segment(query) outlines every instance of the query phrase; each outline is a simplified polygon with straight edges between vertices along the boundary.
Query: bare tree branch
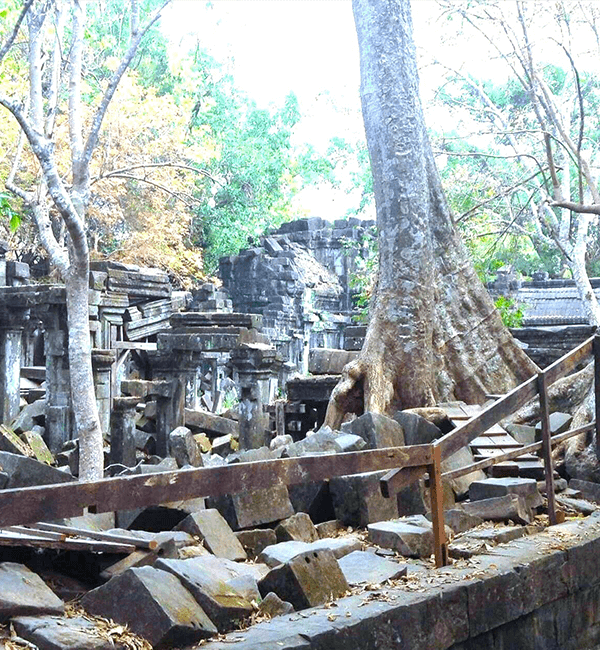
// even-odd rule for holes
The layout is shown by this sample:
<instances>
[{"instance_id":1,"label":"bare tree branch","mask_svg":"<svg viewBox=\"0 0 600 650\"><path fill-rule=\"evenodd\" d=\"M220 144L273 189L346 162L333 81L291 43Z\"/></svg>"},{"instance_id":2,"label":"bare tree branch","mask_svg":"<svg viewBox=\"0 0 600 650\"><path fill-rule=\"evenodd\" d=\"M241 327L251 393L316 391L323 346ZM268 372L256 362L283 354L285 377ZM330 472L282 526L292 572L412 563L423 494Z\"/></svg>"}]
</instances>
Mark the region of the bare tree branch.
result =
<instances>
[{"instance_id":1,"label":"bare tree branch","mask_svg":"<svg viewBox=\"0 0 600 650\"><path fill-rule=\"evenodd\" d=\"M0 48L0 63L6 54L12 46L20 29L22 23L25 17L34 1L35 0L26 0L12 31L9 36L5 43Z\"/></svg>"},{"instance_id":2,"label":"bare tree branch","mask_svg":"<svg viewBox=\"0 0 600 650\"><path fill-rule=\"evenodd\" d=\"M129 47L111 78L94 116L89 134L85 144L82 159L82 165L88 169L93 151L96 146L101 126L103 120L111 100L124 73L134 56L141 41L150 28L157 22L160 17L162 10L169 4L171 0L165 0L159 8L150 19L143 30L138 29L136 14L137 4L136 0L132 0L132 12L131 35Z\"/></svg>"}]
</instances>

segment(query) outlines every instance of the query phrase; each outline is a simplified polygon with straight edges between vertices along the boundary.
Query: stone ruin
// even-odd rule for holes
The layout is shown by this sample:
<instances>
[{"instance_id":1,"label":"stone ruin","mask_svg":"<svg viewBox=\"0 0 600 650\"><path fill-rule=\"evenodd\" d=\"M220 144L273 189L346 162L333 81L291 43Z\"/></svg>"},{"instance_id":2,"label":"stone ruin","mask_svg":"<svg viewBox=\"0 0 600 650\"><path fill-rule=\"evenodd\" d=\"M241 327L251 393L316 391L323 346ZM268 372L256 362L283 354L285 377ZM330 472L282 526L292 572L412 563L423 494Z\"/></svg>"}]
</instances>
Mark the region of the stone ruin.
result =
<instances>
[{"instance_id":1,"label":"stone ruin","mask_svg":"<svg viewBox=\"0 0 600 650\"><path fill-rule=\"evenodd\" d=\"M60 648L185 647L223 632L228 637L207 642L207 648L338 648L350 641L360 648L393 649L400 633L408 647L448 648L501 626L524 614L527 597L519 598L520 611L501 600L521 586L498 589L494 586L507 567L484 554L497 545L534 534L542 506L543 468L536 456L494 467L489 478L480 470L449 482L444 497L453 573L440 576L431 571L433 544L428 487L424 479L386 499L378 489L382 471L174 503L0 531L0 625L10 619L14 637L42 650ZM114 263L92 263L90 275L90 319L97 398L106 439L107 475L122 476L249 462L429 443L474 413L471 407L457 403L441 405L435 425L415 412L401 412L390 418L368 413L334 431L321 427L328 398L343 366L358 353L365 329L352 323L352 258L345 242L360 243L372 223L307 219L282 226L241 254L221 261L222 286L206 284L192 293L174 291L165 272ZM0 259L2 318L0 333L0 490L72 481L78 470L70 404L64 287L31 282L27 265ZM440 627L402 624L407 612L438 611L438 578L468 592L469 612L457 611ZM444 472L468 465L489 453L492 435L499 445L527 444L536 438L533 427L491 432L444 462ZM556 481L564 507L594 513L600 493L592 483ZM490 564L490 592L498 607L489 606L483 619L475 604L482 588L469 571L472 561ZM150 646L130 645L125 628L106 626L94 615L115 620L147 640ZM546 578L541 561L534 574L523 574L523 589ZM56 549L56 556L42 553L23 561L23 548ZM569 418L552 416L553 434L563 430ZM590 544L594 522L575 539ZM66 618L64 600L82 598ZM235 630L262 619L242 636ZM455 620L467 620L466 630L456 628ZM306 628L307 615L315 615L313 627ZM535 548L546 548L532 536Z\"/></svg>"}]
</instances>

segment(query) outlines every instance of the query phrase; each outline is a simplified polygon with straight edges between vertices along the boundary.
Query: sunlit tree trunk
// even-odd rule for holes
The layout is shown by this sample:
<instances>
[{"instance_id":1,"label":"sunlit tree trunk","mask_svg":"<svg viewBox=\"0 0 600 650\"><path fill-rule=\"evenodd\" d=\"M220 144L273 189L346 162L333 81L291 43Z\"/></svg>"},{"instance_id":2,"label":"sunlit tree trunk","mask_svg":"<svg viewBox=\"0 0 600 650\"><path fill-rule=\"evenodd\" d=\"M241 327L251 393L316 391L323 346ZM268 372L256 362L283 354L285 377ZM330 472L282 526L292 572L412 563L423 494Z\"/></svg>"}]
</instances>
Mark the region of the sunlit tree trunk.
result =
<instances>
[{"instance_id":1,"label":"sunlit tree trunk","mask_svg":"<svg viewBox=\"0 0 600 650\"><path fill-rule=\"evenodd\" d=\"M425 127L419 93L409 0L352 0L361 57L361 95L364 121L373 175L379 234L380 266L375 299L363 349L356 361L348 365L331 398L325 423L336 428L347 411L391 413L402 408L430 405L443 400L459 399L471 403L483 402L487 392L504 392L531 375L537 369L512 338L475 273L467 253L458 236L443 194Z\"/></svg>"}]
</instances>

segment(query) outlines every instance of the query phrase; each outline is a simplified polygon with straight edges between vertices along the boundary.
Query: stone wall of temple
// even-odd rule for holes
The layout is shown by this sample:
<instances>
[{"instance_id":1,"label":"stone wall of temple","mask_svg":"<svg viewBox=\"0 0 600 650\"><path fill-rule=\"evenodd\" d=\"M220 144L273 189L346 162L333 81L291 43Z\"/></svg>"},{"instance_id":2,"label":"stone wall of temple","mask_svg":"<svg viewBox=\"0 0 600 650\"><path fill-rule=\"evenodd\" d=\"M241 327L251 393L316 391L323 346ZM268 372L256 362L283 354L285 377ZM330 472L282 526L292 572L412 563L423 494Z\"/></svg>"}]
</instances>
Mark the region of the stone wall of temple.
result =
<instances>
[{"instance_id":1,"label":"stone wall of temple","mask_svg":"<svg viewBox=\"0 0 600 650\"><path fill-rule=\"evenodd\" d=\"M344 329L351 321L353 307L351 277L356 268L356 260L365 238L375 226L374 222L353 219L330 222L316 217L286 223L237 256L223 258L220 263L220 275L236 312L261 314L263 318L263 331L277 348L282 357L306 373L309 349L317 347L343 348Z\"/></svg>"}]
</instances>

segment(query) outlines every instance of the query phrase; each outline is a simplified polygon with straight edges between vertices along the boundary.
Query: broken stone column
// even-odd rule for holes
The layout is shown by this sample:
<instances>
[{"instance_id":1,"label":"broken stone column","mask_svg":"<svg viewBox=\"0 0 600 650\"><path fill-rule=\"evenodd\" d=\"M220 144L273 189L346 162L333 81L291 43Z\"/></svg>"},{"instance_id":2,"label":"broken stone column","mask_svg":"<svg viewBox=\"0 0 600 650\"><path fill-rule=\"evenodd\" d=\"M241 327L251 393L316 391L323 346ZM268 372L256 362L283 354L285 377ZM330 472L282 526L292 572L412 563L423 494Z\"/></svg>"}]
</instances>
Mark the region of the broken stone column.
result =
<instances>
[{"instance_id":1,"label":"broken stone column","mask_svg":"<svg viewBox=\"0 0 600 650\"><path fill-rule=\"evenodd\" d=\"M239 437L240 449L250 449L259 448L269 444L268 423L268 415L264 413L263 405L268 399L268 384L273 372L277 372L278 360L275 348L261 344L244 344L232 350L231 355L231 364L238 376L240 389L239 423L240 431Z\"/></svg>"},{"instance_id":2,"label":"broken stone column","mask_svg":"<svg viewBox=\"0 0 600 650\"><path fill-rule=\"evenodd\" d=\"M130 467L136 466L135 426L136 406L139 401L137 397L118 397L114 399L112 412L110 415L110 429L111 433L110 446L110 464L118 464Z\"/></svg>"},{"instance_id":3,"label":"broken stone column","mask_svg":"<svg viewBox=\"0 0 600 650\"><path fill-rule=\"evenodd\" d=\"M66 326L66 307L54 305L44 319L45 333L44 337L46 361L46 410L45 429L46 443L54 454L61 450L64 443L72 437L70 398L70 378L68 352L68 338Z\"/></svg>"},{"instance_id":4,"label":"broken stone column","mask_svg":"<svg viewBox=\"0 0 600 650\"><path fill-rule=\"evenodd\" d=\"M112 380L111 371L112 367L116 360L116 352L112 350L93 349L92 354L92 362L94 377L95 391L102 431L105 435L109 432L111 424L111 405L112 393L111 386Z\"/></svg>"},{"instance_id":5,"label":"broken stone column","mask_svg":"<svg viewBox=\"0 0 600 650\"><path fill-rule=\"evenodd\" d=\"M24 327L29 317L29 310L10 308L2 313L0 324L0 422L8 423L18 415L20 403L20 375L22 348L22 335Z\"/></svg>"}]
</instances>

